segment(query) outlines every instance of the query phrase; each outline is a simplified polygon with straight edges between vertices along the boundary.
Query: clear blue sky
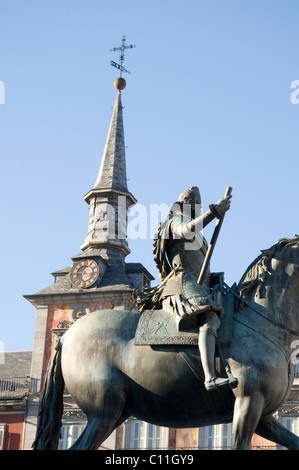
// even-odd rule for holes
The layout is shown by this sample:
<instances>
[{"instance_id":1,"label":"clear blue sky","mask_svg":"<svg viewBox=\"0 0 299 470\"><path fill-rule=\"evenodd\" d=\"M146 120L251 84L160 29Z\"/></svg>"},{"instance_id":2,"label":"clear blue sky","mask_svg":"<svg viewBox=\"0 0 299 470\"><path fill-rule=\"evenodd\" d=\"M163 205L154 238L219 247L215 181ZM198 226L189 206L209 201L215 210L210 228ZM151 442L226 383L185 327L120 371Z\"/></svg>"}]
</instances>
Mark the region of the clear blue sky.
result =
<instances>
[{"instance_id":1,"label":"clear blue sky","mask_svg":"<svg viewBox=\"0 0 299 470\"><path fill-rule=\"evenodd\" d=\"M297 0L158 0L144 1L62 0L1 0L0 59L0 80L5 86L5 104L0 104L1 204L1 282L0 339L8 351L32 349L35 324L35 309L22 295L35 293L53 283L52 272L71 265L71 257L79 253L87 232L89 211L83 196L93 187L98 171L116 95L113 82L118 73L110 64L110 59L118 61L118 53L110 53L111 48L120 45L122 36L126 35L128 44L135 44L136 48L127 52L124 65L132 74L126 76L127 86L123 93L128 181L129 189L142 205L172 203L182 190L193 185L199 185L205 207L223 195L228 184L233 187L232 207L226 218L212 260L212 270L224 271L229 284L239 280L249 263L264 249L275 243L280 238L298 233L299 106L291 103L291 82L299 79L299 13ZM132 252L126 260L141 262L157 277L152 255L152 240L128 240Z\"/></svg>"}]
</instances>

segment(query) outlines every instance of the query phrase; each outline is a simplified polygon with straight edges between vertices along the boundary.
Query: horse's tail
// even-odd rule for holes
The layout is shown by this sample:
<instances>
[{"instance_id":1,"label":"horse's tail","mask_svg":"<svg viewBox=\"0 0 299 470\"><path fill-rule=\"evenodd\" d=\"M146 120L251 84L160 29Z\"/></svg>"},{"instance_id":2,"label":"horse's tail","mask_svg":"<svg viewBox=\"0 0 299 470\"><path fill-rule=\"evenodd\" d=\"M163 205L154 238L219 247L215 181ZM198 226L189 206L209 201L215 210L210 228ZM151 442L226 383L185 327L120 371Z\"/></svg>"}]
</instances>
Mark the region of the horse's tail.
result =
<instances>
[{"instance_id":1,"label":"horse's tail","mask_svg":"<svg viewBox=\"0 0 299 470\"><path fill-rule=\"evenodd\" d=\"M44 388L40 406L40 410L38 418L38 424L35 441L32 446L33 450L53 450L57 449L60 437L61 423L61 419L63 411L63 402L64 382L61 367L61 357L62 345L60 341L59 341L50 359L45 380Z\"/></svg>"}]
</instances>

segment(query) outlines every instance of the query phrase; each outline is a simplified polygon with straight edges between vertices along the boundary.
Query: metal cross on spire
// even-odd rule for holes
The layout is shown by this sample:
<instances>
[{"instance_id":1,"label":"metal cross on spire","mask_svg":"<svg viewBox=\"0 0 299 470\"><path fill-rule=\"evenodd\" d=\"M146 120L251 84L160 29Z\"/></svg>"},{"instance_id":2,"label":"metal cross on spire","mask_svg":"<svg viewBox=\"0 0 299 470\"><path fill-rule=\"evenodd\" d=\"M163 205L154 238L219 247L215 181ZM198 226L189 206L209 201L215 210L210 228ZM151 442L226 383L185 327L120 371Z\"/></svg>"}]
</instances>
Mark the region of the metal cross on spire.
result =
<instances>
[{"instance_id":1,"label":"metal cross on spire","mask_svg":"<svg viewBox=\"0 0 299 470\"><path fill-rule=\"evenodd\" d=\"M122 44L120 47L116 47L109 50L111 51L115 51L119 50L121 51L119 61L120 59L120 64L117 63L111 60L110 63L113 66L120 70L120 78L123 72L131 73L128 70L123 67L123 63L125 59L124 52L127 49L133 48L137 46L133 45L127 45L125 44L126 38L127 37L123 36L122 40Z\"/></svg>"}]
</instances>

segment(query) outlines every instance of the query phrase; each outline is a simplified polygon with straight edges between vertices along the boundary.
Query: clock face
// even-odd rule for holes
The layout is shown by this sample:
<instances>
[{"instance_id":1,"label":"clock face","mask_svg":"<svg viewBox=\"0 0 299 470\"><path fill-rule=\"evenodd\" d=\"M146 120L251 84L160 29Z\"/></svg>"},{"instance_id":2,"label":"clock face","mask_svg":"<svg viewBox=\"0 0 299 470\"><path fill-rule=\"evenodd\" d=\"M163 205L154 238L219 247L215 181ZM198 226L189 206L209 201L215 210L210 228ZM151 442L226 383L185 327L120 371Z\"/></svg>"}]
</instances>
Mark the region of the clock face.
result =
<instances>
[{"instance_id":1,"label":"clock face","mask_svg":"<svg viewBox=\"0 0 299 470\"><path fill-rule=\"evenodd\" d=\"M94 284L98 278L99 274L99 267L97 263L93 260L89 259L79 261L75 262L71 270L70 274L72 283L76 285L77 287L82 288L87 288Z\"/></svg>"}]
</instances>

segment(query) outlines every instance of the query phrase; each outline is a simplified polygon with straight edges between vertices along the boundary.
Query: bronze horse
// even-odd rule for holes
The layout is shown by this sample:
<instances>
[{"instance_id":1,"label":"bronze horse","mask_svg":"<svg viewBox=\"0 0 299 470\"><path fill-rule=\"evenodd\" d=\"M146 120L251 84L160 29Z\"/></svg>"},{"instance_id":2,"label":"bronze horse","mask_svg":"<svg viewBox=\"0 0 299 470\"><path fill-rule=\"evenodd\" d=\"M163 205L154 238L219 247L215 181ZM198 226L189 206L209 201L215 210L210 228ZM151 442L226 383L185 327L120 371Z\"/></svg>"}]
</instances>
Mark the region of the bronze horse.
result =
<instances>
[{"instance_id":1,"label":"bronze horse","mask_svg":"<svg viewBox=\"0 0 299 470\"><path fill-rule=\"evenodd\" d=\"M217 390L207 391L200 377L201 373L198 349L193 347L173 346L135 346L134 338L140 314L126 311L102 310L91 313L77 320L64 335L62 345L53 353L48 369L41 407L34 449L56 449L58 445L63 407L63 395L64 385L86 415L88 421L85 429L71 449L97 449L119 425L131 416L161 426L176 428L190 428L232 422L232 439L234 449L249 449L253 432L289 449L299 449L299 437L290 432L273 417L273 413L282 405L288 396L294 377L294 341L299 335L299 236L281 240L269 250L265 250L247 269L237 288L231 342L222 347L222 352L233 374L240 381L236 389L226 385ZM197 372L192 371L181 352L191 361L198 363Z\"/></svg>"}]
</instances>

